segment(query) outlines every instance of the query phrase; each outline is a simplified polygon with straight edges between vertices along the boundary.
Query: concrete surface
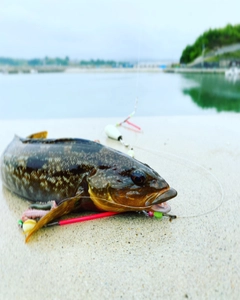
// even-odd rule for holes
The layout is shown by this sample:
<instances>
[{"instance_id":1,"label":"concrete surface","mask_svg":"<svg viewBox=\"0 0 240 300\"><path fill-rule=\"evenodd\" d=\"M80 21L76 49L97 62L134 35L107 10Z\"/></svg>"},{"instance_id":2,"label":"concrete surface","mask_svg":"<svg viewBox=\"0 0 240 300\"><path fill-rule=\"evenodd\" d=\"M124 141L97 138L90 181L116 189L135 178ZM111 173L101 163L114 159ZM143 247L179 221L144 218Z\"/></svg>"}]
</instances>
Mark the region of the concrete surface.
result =
<instances>
[{"instance_id":1,"label":"concrete surface","mask_svg":"<svg viewBox=\"0 0 240 300\"><path fill-rule=\"evenodd\" d=\"M0 299L159 299L239 299L240 289L240 220L239 216L240 202L240 114L221 114L210 116L136 118L131 121L142 127L143 133L138 133L124 128L120 128L125 140L133 145L136 157L154 167L180 194L170 202L173 210L179 217L171 222L166 218L159 220L132 213L68 226L42 229L33 236L29 243L25 244L23 235L16 225L22 211L28 206L26 202L2 188L0 194L0 215L1 219L0 234ZM49 130L49 137L79 137L91 139L99 139L104 144L126 151L122 145L106 138L103 130L105 125L122 121L118 119L76 119L72 120L52 120L0 121L0 153L4 150L15 134L26 136L31 133L43 130Z\"/></svg>"}]
</instances>

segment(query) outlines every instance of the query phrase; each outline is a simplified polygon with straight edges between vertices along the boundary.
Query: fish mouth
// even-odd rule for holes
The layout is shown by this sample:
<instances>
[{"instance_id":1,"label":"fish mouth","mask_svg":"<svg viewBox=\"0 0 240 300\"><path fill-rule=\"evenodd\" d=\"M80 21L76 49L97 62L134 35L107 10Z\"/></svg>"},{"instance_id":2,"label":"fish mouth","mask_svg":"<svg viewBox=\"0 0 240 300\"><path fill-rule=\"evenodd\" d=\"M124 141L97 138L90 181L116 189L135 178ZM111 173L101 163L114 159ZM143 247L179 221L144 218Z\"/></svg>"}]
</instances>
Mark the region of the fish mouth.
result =
<instances>
[{"instance_id":1,"label":"fish mouth","mask_svg":"<svg viewBox=\"0 0 240 300\"><path fill-rule=\"evenodd\" d=\"M164 213L168 213L171 209L170 205L166 202L169 200L177 196L177 192L175 189L171 188L168 189L168 190L158 196L152 203L151 209L154 211L158 211Z\"/></svg>"}]
</instances>

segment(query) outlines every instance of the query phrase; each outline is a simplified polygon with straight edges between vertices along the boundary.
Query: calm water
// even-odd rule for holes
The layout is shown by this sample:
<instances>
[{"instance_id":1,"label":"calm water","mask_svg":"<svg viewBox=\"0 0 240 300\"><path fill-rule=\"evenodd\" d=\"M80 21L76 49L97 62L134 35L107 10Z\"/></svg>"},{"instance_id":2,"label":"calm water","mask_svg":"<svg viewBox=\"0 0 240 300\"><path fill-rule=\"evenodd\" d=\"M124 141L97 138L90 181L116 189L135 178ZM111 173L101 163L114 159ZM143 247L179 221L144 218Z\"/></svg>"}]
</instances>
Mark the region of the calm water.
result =
<instances>
[{"instance_id":1,"label":"calm water","mask_svg":"<svg viewBox=\"0 0 240 300\"><path fill-rule=\"evenodd\" d=\"M211 114L222 112L240 112L240 81L232 82L225 79L224 75L204 74L190 75L155 73L83 73L72 74L64 73L53 73L51 74L26 74L6 75L0 74L0 119L25 118L68 118L91 117L125 117L133 111L136 97L139 98L136 116L188 115Z\"/></svg>"}]
</instances>

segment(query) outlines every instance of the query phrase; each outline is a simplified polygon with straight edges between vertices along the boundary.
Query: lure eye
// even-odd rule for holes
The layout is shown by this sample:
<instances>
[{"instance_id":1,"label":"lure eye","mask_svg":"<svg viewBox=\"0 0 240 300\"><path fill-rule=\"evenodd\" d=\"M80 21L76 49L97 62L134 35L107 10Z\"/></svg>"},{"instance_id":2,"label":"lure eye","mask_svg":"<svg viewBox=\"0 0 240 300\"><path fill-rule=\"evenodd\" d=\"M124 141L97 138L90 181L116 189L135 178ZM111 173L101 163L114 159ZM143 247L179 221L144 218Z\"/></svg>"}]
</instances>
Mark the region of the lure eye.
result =
<instances>
[{"instance_id":1,"label":"lure eye","mask_svg":"<svg viewBox=\"0 0 240 300\"><path fill-rule=\"evenodd\" d=\"M131 174L131 178L134 183L135 184L139 186L141 186L145 183L146 177L145 173L141 170L134 170Z\"/></svg>"}]
</instances>

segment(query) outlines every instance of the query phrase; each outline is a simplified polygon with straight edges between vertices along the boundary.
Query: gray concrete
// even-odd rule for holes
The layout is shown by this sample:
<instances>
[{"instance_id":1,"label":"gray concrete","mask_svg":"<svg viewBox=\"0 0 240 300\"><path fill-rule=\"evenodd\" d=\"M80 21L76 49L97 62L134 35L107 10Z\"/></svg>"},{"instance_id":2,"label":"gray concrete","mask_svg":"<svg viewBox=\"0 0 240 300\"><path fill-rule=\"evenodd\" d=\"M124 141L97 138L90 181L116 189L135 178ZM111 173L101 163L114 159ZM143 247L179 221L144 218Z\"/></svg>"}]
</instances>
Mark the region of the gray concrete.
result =
<instances>
[{"instance_id":1,"label":"gray concrete","mask_svg":"<svg viewBox=\"0 0 240 300\"><path fill-rule=\"evenodd\" d=\"M160 220L147 218L137 214L118 215L110 218L62 227L42 229L33 236L29 243L25 244L24 236L17 226L17 222L23 210L27 208L27 203L3 188L0 193L0 214L1 218L0 235L0 299L144 299L239 299L240 289L240 191L239 187L240 167L240 114L222 114L211 116L133 118L135 123L142 127L144 133L137 133L120 127L125 140L135 145L135 153L137 158L153 166L179 193L178 197L171 201L173 211L179 218L171 222L166 218ZM78 119L72 120L12 121L0 121L0 152L2 152L15 134L25 136L31 133L47 129L50 137L81 137L91 139L99 139L103 143L125 151L124 147L106 138L103 131L104 126L110 123L115 124L119 119Z\"/></svg>"}]
</instances>

